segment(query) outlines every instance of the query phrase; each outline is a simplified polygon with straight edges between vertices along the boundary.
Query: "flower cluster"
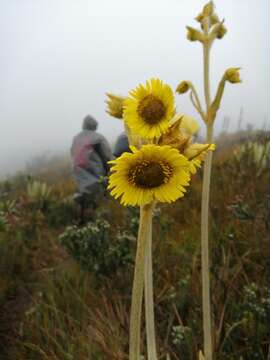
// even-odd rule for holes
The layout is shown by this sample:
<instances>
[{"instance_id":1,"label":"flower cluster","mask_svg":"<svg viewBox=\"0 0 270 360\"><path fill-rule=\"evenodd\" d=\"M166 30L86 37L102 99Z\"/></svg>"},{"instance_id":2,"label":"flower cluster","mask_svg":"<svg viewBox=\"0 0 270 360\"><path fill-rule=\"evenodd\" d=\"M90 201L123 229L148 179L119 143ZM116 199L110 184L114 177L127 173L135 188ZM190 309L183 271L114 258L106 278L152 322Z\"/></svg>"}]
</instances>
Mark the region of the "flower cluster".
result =
<instances>
[{"instance_id":1,"label":"flower cluster","mask_svg":"<svg viewBox=\"0 0 270 360\"><path fill-rule=\"evenodd\" d=\"M112 167L108 187L114 197L119 199L123 205L142 205L156 201L163 202L172 202L183 196L190 181L191 176L200 165L207 151L215 149L213 144L199 144L193 143L193 135L197 132L199 127L195 120L185 115L176 113L173 91L170 86L164 83L159 79L152 79L146 82L145 86L141 84L130 92L127 98L117 97L110 94L107 103L109 112L113 117L116 112L112 109L118 108L117 117L122 113L125 124L132 134L139 136L143 145L138 148L131 145L131 153L125 153L115 160L111 161Z\"/></svg>"},{"instance_id":2,"label":"flower cluster","mask_svg":"<svg viewBox=\"0 0 270 360\"><path fill-rule=\"evenodd\" d=\"M215 8L213 2L211 1L205 5L202 10L195 19L200 25L200 30L187 25L187 38L188 40L202 43L204 50L204 57L205 69L209 67L209 52L215 40L221 40L227 32L227 30L224 24L224 20L220 20L218 16L215 12ZM176 88L176 92L180 95L190 92L190 95L192 103L206 125L211 126L214 122L221 103L222 98L226 83L236 84L241 82L240 73L240 67L233 67L226 69L217 88L216 95L211 103L209 91L207 91L207 109L203 110L196 90L191 81L185 80L181 81ZM206 71L205 76L209 77L209 71Z\"/></svg>"},{"instance_id":3,"label":"flower cluster","mask_svg":"<svg viewBox=\"0 0 270 360\"><path fill-rule=\"evenodd\" d=\"M181 345L185 342L186 336L192 332L191 328L186 326L180 325L176 326L173 326L171 335L172 337L172 341L174 345Z\"/></svg>"},{"instance_id":4,"label":"flower cluster","mask_svg":"<svg viewBox=\"0 0 270 360\"><path fill-rule=\"evenodd\" d=\"M203 8L202 13L201 11L195 19L200 24L201 30L193 28L194 27L187 26L187 39L191 41L199 41L202 43L207 43L211 44L214 39L222 39L227 32L227 30L224 24L224 21L220 21L219 17L214 11L214 5L212 1L208 2ZM212 31L208 34L208 30Z\"/></svg>"}]
</instances>

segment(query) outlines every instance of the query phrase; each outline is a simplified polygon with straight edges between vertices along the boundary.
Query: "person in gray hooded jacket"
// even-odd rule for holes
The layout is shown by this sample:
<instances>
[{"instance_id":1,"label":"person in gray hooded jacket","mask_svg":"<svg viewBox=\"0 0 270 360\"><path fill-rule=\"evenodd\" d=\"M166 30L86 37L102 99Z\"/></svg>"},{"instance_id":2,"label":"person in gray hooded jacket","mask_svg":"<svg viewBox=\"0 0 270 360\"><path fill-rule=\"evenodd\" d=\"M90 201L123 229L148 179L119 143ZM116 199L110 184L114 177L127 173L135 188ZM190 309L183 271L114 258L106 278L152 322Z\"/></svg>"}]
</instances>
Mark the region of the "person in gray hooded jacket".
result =
<instances>
[{"instance_id":1,"label":"person in gray hooded jacket","mask_svg":"<svg viewBox=\"0 0 270 360\"><path fill-rule=\"evenodd\" d=\"M73 166L73 174L77 187L78 192L75 197L75 198L80 204L82 208L82 212L87 205L85 200L87 197L87 203L95 203L97 195L100 193L101 188L100 179L108 174L109 168L107 161L114 159L109 145L105 137L97 132L96 131L98 124L96 120L88 114L83 121L82 131L74 137L71 149L71 153Z\"/></svg>"}]
</instances>

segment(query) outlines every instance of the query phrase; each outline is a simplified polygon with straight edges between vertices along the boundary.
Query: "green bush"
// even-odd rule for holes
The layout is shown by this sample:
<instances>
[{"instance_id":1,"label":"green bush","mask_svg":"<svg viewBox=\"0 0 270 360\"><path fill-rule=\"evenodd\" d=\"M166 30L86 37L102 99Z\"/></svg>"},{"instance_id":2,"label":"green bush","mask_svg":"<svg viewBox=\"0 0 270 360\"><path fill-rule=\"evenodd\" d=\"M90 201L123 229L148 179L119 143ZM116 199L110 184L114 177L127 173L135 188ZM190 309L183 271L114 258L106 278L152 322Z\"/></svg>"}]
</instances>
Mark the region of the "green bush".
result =
<instances>
[{"instance_id":1,"label":"green bush","mask_svg":"<svg viewBox=\"0 0 270 360\"><path fill-rule=\"evenodd\" d=\"M60 235L60 243L66 248L68 252L80 265L83 269L93 273L98 276L113 276L119 269L124 267L132 262L131 250L131 243L135 241L135 237L127 232L118 232L116 235L112 236L110 230L110 226L108 222L103 220L98 219L94 222L91 222L81 228L75 225L67 228L64 233Z\"/></svg>"}]
</instances>

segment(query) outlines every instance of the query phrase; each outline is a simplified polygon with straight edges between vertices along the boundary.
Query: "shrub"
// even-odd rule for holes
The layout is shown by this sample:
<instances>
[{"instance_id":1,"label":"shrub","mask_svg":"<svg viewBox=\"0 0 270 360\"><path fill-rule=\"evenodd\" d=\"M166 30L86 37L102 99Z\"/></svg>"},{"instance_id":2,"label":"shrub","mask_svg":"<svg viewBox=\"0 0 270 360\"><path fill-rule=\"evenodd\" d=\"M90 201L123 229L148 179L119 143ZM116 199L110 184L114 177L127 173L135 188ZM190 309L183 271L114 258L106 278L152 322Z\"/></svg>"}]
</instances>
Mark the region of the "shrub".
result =
<instances>
[{"instance_id":1,"label":"shrub","mask_svg":"<svg viewBox=\"0 0 270 360\"><path fill-rule=\"evenodd\" d=\"M131 244L135 239L132 235L126 232L119 232L113 237L111 237L110 226L108 222L103 220L98 219L94 222L90 222L85 226L80 228L76 225L68 227L63 234L60 235L60 243L66 248L68 252L80 265L84 270L92 272L96 275L111 276L115 274L117 270L124 267L132 262L132 257L130 252Z\"/></svg>"}]
</instances>

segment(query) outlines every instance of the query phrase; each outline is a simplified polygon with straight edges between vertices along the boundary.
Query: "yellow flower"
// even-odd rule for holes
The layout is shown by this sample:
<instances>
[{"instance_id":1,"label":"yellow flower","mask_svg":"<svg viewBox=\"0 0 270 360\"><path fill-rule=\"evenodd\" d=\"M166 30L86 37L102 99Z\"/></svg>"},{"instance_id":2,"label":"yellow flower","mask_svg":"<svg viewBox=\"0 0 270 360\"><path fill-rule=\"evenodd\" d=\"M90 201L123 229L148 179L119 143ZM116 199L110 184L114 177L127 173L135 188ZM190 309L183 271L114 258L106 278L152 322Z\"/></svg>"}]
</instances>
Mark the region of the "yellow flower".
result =
<instances>
[{"instance_id":1,"label":"yellow flower","mask_svg":"<svg viewBox=\"0 0 270 360\"><path fill-rule=\"evenodd\" d=\"M197 170L201 165L201 163L204 159L208 151L212 151L215 150L215 144L203 144L195 143L188 145L184 151L185 158L186 156L190 162L190 170L192 174L195 174Z\"/></svg>"},{"instance_id":2,"label":"yellow flower","mask_svg":"<svg viewBox=\"0 0 270 360\"><path fill-rule=\"evenodd\" d=\"M115 95L110 93L108 93L106 94L108 98L106 101L106 103L108 107L106 111L108 114L116 118L121 119L123 118L123 105L125 98L120 96Z\"/></svg>"},{"instance_id":3,"label":"yellow flower","mask_svg":"<svg viewBox=\"0 0 270 360\"><path fill-rule=\"evenodd\" d=\"M109 178L109 184L108 189L110 189L112 195L116 198L120 198L120 202L124 205L143 205L154 201L167 202L172 202L183 196L186 191L184 187L189 185L190 177L190 165L187 159L176 150L169 146L161 146L150 144L143 146L139 151L135 147L131 147L132 153L125 153L116 160L110 161L113 165L111 169L112 173Z\"/></svg>"},{"instance_id":4,"label":"yellow flower","mask_svg":"<svg viewBox=\"0 0 270 360\"><path fill-rule=\"evenodd\" d=\"M129 96L124 103L124 120L131 130L133 132L139 135L143 138L150 139L157 138L168 129L170 121L174 114L174 96L171 88L158 79L152 79L146 82L146 86L140 85L135 89L131 91Z\"/></svg>"}]
</instances>

